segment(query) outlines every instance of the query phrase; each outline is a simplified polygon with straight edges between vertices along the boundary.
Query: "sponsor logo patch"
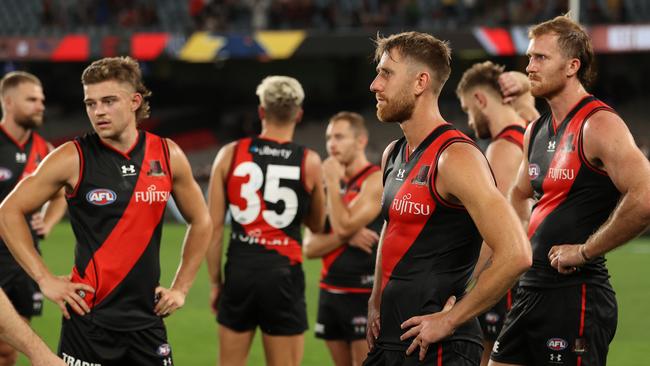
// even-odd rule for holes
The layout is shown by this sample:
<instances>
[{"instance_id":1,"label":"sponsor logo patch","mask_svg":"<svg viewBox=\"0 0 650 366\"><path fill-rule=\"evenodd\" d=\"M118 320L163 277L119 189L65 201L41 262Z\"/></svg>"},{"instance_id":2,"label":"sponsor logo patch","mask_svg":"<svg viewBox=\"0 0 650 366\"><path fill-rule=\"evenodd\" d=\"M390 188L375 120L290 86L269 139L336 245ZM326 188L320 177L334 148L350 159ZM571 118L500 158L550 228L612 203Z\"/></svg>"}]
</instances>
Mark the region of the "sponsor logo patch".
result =
<instances>
[{"instance_id":1,"label":"sponsor logo patch","mask_svg":"<svg viewBox=\"0 0 650 366\"><path fill-rule=\"evenodd\" d=\"M547 347L552 350L555 351L561 351L567 348L568 344L569 343L565 340L561 338L552 338L547 341Z\"/></svg>"},{"instance_id":2,"label":"sponsor logo patch","mask_svg":"<svg viewBox=\"0 0 650 366\"><path fill-rule=\"evenodd\" d=\"M489 324L494 324L498 322L500 318L499 314L494 312L488 312L490 313L486 313L485 318L486 322L491 323Z\"/></svg>"},{"instance_id":3,"label":"sponsor logo patch","mask_svg":"<svg viewBox=\"0 0 650 366\"><path fill-rule=\"evenodd\" d=\"M540 166L534 163L529 163L528 170L528 172L530 180L534 180L535 179L539 176L540 172Z\"/></svg>"},{"instance_id":4,"label":"sponsor logo patch","mask_svg":"<svg viewBox=\"0 0 650 366\"><path fill-rule=\"evenodd\" d=\"M13 174L9 169L2 167L0 167L0 181L6 181L12 178Z\"/></svg>"},{"instance_id":5,"label":"sponsor logo patch","mask_svg":"<svg viewBox=\"0 0 650 366\"><path fill-rule=\"evenodd\" d=\"M164 357L168 356L171 352L171 348L169 344L163 344L159 346L156 352L159 356Z\"/></svg>"},{"instance_id":6,"label":"sponsor logo patch","mask_svg":"<svg viewBox=\"0 0 650 366\"><path fill-rule=\"evenodd\" d=\"M428 178L429 168L431 168L427 165L425 165L420 167L419 171L416 177L411 180L411 183L418 185L428 185Z\"/></svg>"},{"instance_id":7,"label":"sponsor logo patch","mask_svg":"<svg viewBox=\"0 0 650 366\"><path fill-rule=\"evenodd\" d=\"M161 163L159 160L150 160L149 163L150 168L148 172L147 173L148 176L165 176L165 174L162 168Z\"/></svg>"},{"instance_id":8,"label":"sponsor logo patch","mask_svg":"<svg viewBox=\"0 0 650 366\"><path fill-rule=\"evenodd\" d=\"M122 164L121 169L122 176L135 176L136 174L136 170L134 165L123 165Z\"/></svg>"},{"instance_id":9,"label":"sponsor logo patch","mask_svg":"<svg viewBox=\"0 0 650 366\"><path fill-rule=\"evenodd\" d=\"M407 193L400 198L395 198L392 203L391 209L395 211L400 215L408 214L413 215L422 215L427 216L431 214L431 207L427 204L419 202L415 202L411 201L412 196L411 193Z\"/></svg>"},{"instance_id":10,"label":"sponsor logo patch","mask_svg":"<svg viewBox=\"0 0 650 366\"><path fill-rule=\"evenodd\" d=\"M260 156L266 156L281 157L287 160L291 156L292 152L291 150L274 148L267 146L257 147L259 146L251 146L249 150L252 153L256 154Z\"/></svg>"},{"instance_id":11,"label":"sponsor logo patch","mask_svg":"<svg viewBox=\"0 0 650 366\"><path fill-rule=\"evenodd\" d=\"M109 189L102 188L98 188L90 191L86 195L86 200L90 203L94 205L101 206L112 204L118 198L115 192Z\"/></svg>"}]
</instances>

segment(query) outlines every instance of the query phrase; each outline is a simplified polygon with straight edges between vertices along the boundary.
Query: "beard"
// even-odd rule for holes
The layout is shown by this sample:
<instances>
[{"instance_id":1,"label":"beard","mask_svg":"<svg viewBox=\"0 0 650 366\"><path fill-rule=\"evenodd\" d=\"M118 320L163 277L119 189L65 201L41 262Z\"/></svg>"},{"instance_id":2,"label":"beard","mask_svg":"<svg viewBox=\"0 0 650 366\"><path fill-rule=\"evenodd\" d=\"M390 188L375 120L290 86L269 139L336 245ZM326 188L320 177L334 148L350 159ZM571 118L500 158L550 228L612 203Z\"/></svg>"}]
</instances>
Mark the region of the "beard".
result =
<instances>
[{"instance_id":1,"label":"beard","mask_svg":"<svg viewBox=\"0 0 650 366\"><path fill-rule=\"evenodd\" d=\"M43 114L34 114L30 115L16 116L14 121L23 128L28 129L35 129L40 127L43 123Z\"/></svg>"},{"instance_id":2,"label":"beard","mask_svg":"<svg viewBox=\"0 0 650 366\"><path fill-rule=\"evenodd\" d=\"M415 98L413 95L410 99L406 92L402 92L395 97L393 101L386 101L384 107L377 107L377 117L381 122L390 123L399 123L411 119L415 105Z\"/></svg>"},{"instance_id":3,"label":"beard","mask_svg":"<svg viewBox=\"0 0 650 366\"><path fill-rule=\"evenodd\" d=\"M551 98L557 94L562 90L564 86L563 77L560 70L558 70L557 73L553 73L552 76L544 78L541 80L536 78L535 82L531 81L531 93L534 97L547 99Z\"/></svg>"},{"instance_id":4,"label":"beard","mask_svg":"<svg viewBox=\"0 0 650 366\"><path fill-rule=\"evenodd\" d=\"M475 132L477 137L481 139L485 139L492 138L491 133L488 126L488 120L486 115L481 111L476 111L477 115L475 116L474 127Z\"/></svg>"}]
</instances>

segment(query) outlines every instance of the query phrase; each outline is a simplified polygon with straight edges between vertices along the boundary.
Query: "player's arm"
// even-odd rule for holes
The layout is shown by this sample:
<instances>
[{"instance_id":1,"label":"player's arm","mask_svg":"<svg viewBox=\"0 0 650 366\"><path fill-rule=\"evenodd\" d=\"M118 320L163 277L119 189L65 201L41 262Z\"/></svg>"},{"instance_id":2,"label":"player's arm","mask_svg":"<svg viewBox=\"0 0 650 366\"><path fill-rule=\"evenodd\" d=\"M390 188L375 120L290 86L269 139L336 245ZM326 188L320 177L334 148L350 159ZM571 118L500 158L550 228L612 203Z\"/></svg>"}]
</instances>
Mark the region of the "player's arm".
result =
<instances>
[{"instance_id":1,"label":"player's arm","mask_svg":"<svg viewBox=\"0 0 650 366\"><path fill-rule=\"evenodd\" d=\"M0 318L0 339L9 344L13 347L27 356L35 366L47 366L51 365L58 366L64 366L65 364L62 360L57 358L49 349L46 345L20 317L16 312L9 301L4 292L0 288L0 314L3 314Z\"/></svg>"},{"instance_id":2,"label":"player's arm","mask_svg":"<svg viewBox=\"0 0 650 366\"><path fill-rule=\"evenodd\" d=\"M322 257L344 244L344 241L334 233L313 233L308 228L304 230L303 247L303 253L308 259L312 259Z\"/></svg>"},{"instance_id":3,"label":"player's arm","mask_svg":"<svg viewBox=\"0 0 650 366\"><path fill-rule=\"evenodd\" d=\"M535 99L530 93L531 86L527 75L523 73L515 71L501 73L498 80L502 95L503 95L503 103L510 103L518 114L527 121L532 121L538 118L540 115L535 106Z\"/></svg>"},{"instance_id":4,"label":"player's arm","mask_svg":"<svg viewBox=\"0 0 650 366\"><path fill-rule=\"evenodd\" d=\"M372 291L368 301L367 329L366 339L370 350L374 347L375 340L378 338L380 331L380 305L381 303L383 278L382 273L382 251L387 224L385 221L380 234L377 252L373 285Z\"/></svg>"},{"instance_id":5,"label":"player's arm","mask_svg":"<svg viewBox=\"0 0 650 366\"><path fill-rule=\"evenodd\" d=\"M327 200L329 211L329 216L333 231L339 236L345 239L349 238L361 229L366 226L378 216L381 210L382 180L381 172L378 171L369 175L362 185L359 193L349 205L346 205L340 192L339 185L340 183L337 177L333 175L329 175L325 176L327 188Z\"/></svg>"},{"instance_id":6,"label":"player's arm","mask_svg":"<svg viewBox=\"0 0 650 366\"><path fill-rule=\"evenodd\" d=\"M507 197L508 193L511 189L517 176L518 169L522 159L522 149L507 140L500 139L491 143L486 151L486 157L491 167L495 179L497 183L497 187L504 197ZM473 276L474 280L477 277L488 263L492 255L492 252L489 246L483 243Z\"/></svg>"},{"instance_id":7,"label":"player's arm","mask_svg":"<svg viewBox=\"0 0 650 366\"><path fill-rule=\"evenodd\" d=\"M452 334L456 328L483 312L498 301L515 282L520 275L531 266L532 258L531 248L523 229L513 210L495 185L487 162L481 153L471 145L463 143L454 143L442 153L438 165L438 178L436 186L441 195L451 201L458 201L467 209L483 238L492 251L492 265L485 269L478 278L475 287L461 300L452 307L453 299L442 312L412 318L403 323L403 329L411 328L400 338L405 339L416 336L407 353L412 352L420 346L420 360L425 356L428 345Z\"/></svg>"},{"instance_id":8,"label":"player's arm","mask_svg":"<svg viewBox=\"0 0 650 366\"><path fill-rule=\"evenodd\" d=\"M372 255L373 248L379 239L379 234L365 227L357 231L350 239L345 239L333 233L313 233L308 229L305 230L305 235L303 241L303 253L307 258L312 259L324 256L344 244L348 244Z\"/></svg>"},{"instance_id":9,"label":"player's arm","mask_svg":"<svg viewBox=\"0 0 650 366\"><path fill-rule=\"evenodd\" d=\"M325 197L321 164L321 160L318 154L312 150L308 150L305 163L305 184L307 189L310 193L310 198L311 200L308 214L303 221L306 226L313 232L323 232L326 212L325 205Z\"/></svg>"},{"instance_id":10,"label":"player's arm","mask_svg":"<svg viewBox=\"0 0 650 366\"><path fill-rule=\"evenodd\" d=\"M605 171L621 194L619 203L608 219L586 242L579 245L558 245L550 249L549 258L553 267L564 273L572 273L574 266L579 266L624 244L644 231L650 222L650 164L636 145L632 136L624 122L619 116L608 111L601 111L594 114L585 124L583 132L583 146L586 157L591 164Z\"/></svg>"},{"instance_id":11,"label":"player's arm","mask_svg":"<svg viewBox=\"0 0 650 366\"><path fill-rule=\"evenodd\" d=\"M520 164L512 187L507 195L509 201L518 216L523 227L527 230L531 212L532 204L531 204L534 194L529 175L528 149L532 127L526 130L524 137L524 149Z\"/></svg>"},{"instance_id":12,"label":"player's arm","mask_svg":"<svg viewBox=\"0 0 650 366\"><path fill-rule=\"evenodd\" d=\"M223 249L223 237L226 215L226 179L233 157L236 143L233 142L221 148L217 155L213 164L210 179L208 195L208 205L213 227L213 234L207 252L206 258L209 278L211 285L210 304L212 311L216 313L218 299L223 281L221 273L222 247Z\"/></svg>"},{"instance_id":13,"label":"player's arm","mask_svg":"<svg viewBox=\"0 0 650 366\"><path fill-rule=\"evenodd\" d=\"M35 248L25 216L35 212L56 193L64 187L69 191L73 190L79 177L79 156L73 143L66 143L47 156L41 163L35 173L22 180L7 197L0 207L0 232L7 246L16 260L39 285L44 295L49 299L58 304L64 316L69 319L66 303L76 312L81 315L90 311L85 301L75 292L80 289L86 291L95 292L89 285L72 283L67 279L54 276L48 269Z\"/></svg>"},{"instance_id":14,"label":"player's arm","mask_svg":"<svg viewBox=\"0 0 650 366\"><path fill-rule=\"evenodd\" d=\"M387 223L385 220L379 237L376 259L373 287L368 303L367 329L366 339L370 350L374 347L375 340L378 338L380 331L380 308L383 284L382 269L382 251ZM388 158L393 151L398 140L395 140L386 147L382 155L381 169L382 175L385 171Z\"/></svg>"},{"instance_id":15,"label":"player's arm","mask_svg":"<svg viewBox=\"0 0 650 366\"><path fill-rule=\"evenodd\" d=\"M212 227L207 207L200 188L193 177L190 165L184 153L173 141L167 140L169 149L170 165L172 176L172 193L179 209L188 226L184 240L180 263L170 289L158 287L155 293L160 297L153 311L160 316L166 316L184 305L185 299L207 250L208 243L212 234Z\"/></svg>"},{"instance_id":16,"label":"player's arm","mask_svg":"<svg viewBox=\"0 0 650 366\"><path fill-rule=\"evenodd\" d=\"M63 217L67 208L67 204L65 200L65 191L63 187L43 206L42 210L33 214L30 221L30 225L37 234L42 237L47 237L52 229ZM48 151L52 152L55 148L48 142Z\"/></svg>"}]
</instances>

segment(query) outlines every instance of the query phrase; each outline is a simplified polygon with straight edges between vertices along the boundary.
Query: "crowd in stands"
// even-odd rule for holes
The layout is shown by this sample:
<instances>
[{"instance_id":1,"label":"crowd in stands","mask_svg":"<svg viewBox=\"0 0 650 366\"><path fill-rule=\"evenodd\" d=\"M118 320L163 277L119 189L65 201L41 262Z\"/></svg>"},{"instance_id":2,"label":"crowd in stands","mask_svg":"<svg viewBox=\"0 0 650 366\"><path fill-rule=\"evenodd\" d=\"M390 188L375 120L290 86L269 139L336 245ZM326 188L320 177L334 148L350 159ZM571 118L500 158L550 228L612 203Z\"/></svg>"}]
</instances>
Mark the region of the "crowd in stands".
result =
<instances>
[{"instance_id":1,"label":"crowd in stands","mask_svg":"<svg viewBox=\"0 0 650 366\"><path fill-rule=\"evenodd\" d=\"M524 25L533 24L567 11L569 0L156 0L26 0L22 1L0 1L0 11L16 17L27 17L36 19L6 19L16 31L30 32L29 24L39 27L64 31L75 31L89 27L106 27L110 29L145 29L175 32L190 32L196 30L219 32L270 29L308 29L314 31L343 31L416 28L423 29L456 29L473 25L496 26ZM586 24L650 23L650 0L581 0L580 22Z\"/></svg>"},{"instance_id":2,"label":"crowd in stands","mask_svg":"<svg viewBox=\"0 0 650 366\"><path fill-rule=\"evenodd\" d=\"M158 15L155 1L151 0L43 0L41 18L43 25L65 28L72 28L84 26L140 27L155 26L158 22Z\"/></svg>"},{"instance_id":3,"label":"crowd in stands","mask_svg":"<svg viewBox=\"0 0 650 366\"><path fill-rule=\"evenodd\" d=\"M568 0L241 0L188 0L190 13L198 29L214 31L261 29L297 29L336 30L365 29L416 27L424 29L446 28L454 29L470 25L502 26L534 24L568 11ZM637 23L650 21L650 2L646 0L581 0L580 20L585 24Z\"/></svg>"}]
</instances>

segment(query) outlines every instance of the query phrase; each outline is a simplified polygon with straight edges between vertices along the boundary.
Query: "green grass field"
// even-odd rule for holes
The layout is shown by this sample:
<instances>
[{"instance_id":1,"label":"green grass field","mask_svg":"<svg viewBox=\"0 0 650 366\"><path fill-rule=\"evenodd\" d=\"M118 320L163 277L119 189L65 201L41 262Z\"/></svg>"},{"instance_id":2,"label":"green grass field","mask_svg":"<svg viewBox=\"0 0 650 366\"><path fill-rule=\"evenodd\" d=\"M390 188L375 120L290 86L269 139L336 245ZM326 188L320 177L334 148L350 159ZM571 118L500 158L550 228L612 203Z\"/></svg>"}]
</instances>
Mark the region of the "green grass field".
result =
<instances>
[{"instance_id":1,"label":"green grass field","mask_svg":"<svg viewBox=\"0 0 650 366\"><path fill-rule=\"evenodd\" d=\"M650 301L650 239L640 239L608 255L610 271L613 275L612 281L617 294L619 305L619 319L617 335L610 349L608 365L645 366L650 364L647 333L650 328L650 319L644 309ZM188 297L185 307L166 320L176 366L215 365L217 350L216 323L208 307L209 282L204 264ZM328 353L322 341L315 339L312 332L316 313L320 260L305 261L305 271L307 278L307 299L310 329L305 336L305 353L303 365L332 365ZM59 224L42 246L44 258L53 272L59 274L69 273L72 265L74 239L68 224ZM168 224L165 228L161 255L162 283L168 286L177 266L184 227L176 224ZM60 311L49 301L45 303L44 315L33 320L33 326L52 348L56 349L60 326ZM265 365L260 337L256 336L249 360L249 365ZM17 365L29 365L22 356Z\"/></svg>"}]
</instances>

